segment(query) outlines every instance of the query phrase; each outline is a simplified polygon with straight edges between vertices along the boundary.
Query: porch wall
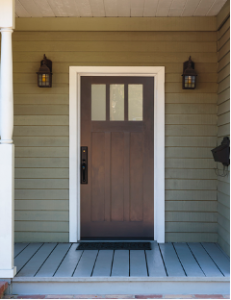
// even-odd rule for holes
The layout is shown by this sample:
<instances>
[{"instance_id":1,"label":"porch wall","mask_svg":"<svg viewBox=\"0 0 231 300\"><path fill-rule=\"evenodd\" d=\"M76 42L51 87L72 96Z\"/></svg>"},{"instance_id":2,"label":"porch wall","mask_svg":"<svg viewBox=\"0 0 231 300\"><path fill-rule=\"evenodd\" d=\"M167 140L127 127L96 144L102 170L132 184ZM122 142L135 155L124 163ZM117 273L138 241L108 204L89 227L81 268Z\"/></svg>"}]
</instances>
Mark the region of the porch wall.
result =
<instances>
[{"instance_id":1,"label":"porch wall","mask_svg":"<svg viewBox=\"0 0 231 300\"><path fill-rule=\"evenodd\" d=\"M210 150L216 146L217 134L217 32L14 32L13 37L14 61L15 122L14 141L16 146L15 241L37 241L49 242L68 241L68 96L69 91L68 82L69 66L120 66L166 66L166 241L198 241L217 241L217 180L214 170L215 166ZM44 53L53 61L53 87L49 89L37 88L36 73ZM188 91L182 89L181 75L184 61L188 60L190 54L198 74L198 87L194 90Z\"/></svg>"},{"instance_id":2,"label":"porch wall","mask_svg":"<svg viewBox=\"0 0 231 300\"><path fill-rule=\"evenodd\" d=\"M230 19L228 19L223 25L220 29L217 34L218 42L218 144L220 144L224 136L230 136ZM223 177L218 176L218 242L228 255L230 251L230 174L227 175L229 176ZM222 174L222 166L220 163L216 165L220 170Z\"/></svg>"}]
</instances>

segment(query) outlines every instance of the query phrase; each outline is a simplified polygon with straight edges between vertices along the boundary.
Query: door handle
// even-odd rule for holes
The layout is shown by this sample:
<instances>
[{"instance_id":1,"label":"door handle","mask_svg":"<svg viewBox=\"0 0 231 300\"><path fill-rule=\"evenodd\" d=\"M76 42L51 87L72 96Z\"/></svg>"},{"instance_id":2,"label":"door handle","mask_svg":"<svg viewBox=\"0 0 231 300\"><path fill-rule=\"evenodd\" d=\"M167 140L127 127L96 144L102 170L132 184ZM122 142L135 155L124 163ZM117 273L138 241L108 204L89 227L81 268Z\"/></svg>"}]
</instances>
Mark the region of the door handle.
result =
<instances>
[{"instance_id":1,"label":"door handle","mask_svg":"<svg viewBox=\"0 0 231 300\"><path fill-rule=\"evenodd\" d=\"M81 149L81 184L87 184L88 182L88 147L84 146L82 146Z\"/></svg>"},{"instance_id":2,"label":"door handle","mask_svg":"<svg viewBox=\"0 0 231 300\"><path fill-rule=\"evenodd\" d=\"M84 162L82 165L82 183L85 183L86 181L86 165Z\"/></svg>"}]
</instances>

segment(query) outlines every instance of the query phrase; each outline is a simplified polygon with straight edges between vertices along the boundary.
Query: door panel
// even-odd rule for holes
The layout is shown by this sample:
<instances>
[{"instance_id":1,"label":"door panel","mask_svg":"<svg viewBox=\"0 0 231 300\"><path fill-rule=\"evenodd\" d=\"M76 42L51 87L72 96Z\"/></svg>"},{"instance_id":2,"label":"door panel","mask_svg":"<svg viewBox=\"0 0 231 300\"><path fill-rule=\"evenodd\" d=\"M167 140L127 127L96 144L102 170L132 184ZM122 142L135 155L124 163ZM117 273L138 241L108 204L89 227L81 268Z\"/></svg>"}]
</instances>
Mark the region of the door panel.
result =
<instances>
[{"instance_id":1,"label":"door panel","mask_svg":"<svg viewBox=\"0 0 231 300\"><path fill-rule=\"evenodd\" d=\"M143 221L143 133L131 133L130 136L130 188L131 186L130 193L130 216L129 221Z\"/></svg>"},{"instance_id":2,"label":"door panel","mask_svg":"<svg viewBox=\"0 0 231 300\"><path fill-rule=\"evenodd\" d=\"M104 213L105 193L105 180L104 182L105 176L105 133L92 133L91 138L91 147L92 149L91 154L92 162L91 167L91 171L89 168L89 176L91 176L92 183L91 184L91 215L92 215L91 219L94 223L94 221L105 221Z\"/></svg>"},{"instance_id":3,"label":"door panel","mask_svg":"<svg viewBox=\"0 0 231 300\"><path fill-rule=\"evenodd\" d=\"M151 77L81 77L81 146L88 146L88 184L81 184L81 239L104 238L153 238L154 230L154 213L153 188L154 184L153 141L154 137L153 124L154 83Z\"/></svg>"},{"instance_id":4,"label":"door panel","mask_svg":"<svg viewBox=\"0 0 231 300\"><path fill-rule=\"evenodd\" d=\"M123 155L124 149L124 133L122 132L114 132L112 133L111 134L111 210L110 208L111 214L111 221L122 221L124 220L123 215L123 203L124 197L123 197L124 175L123 169L124 159Z\"/></svg>"}]
</instances>

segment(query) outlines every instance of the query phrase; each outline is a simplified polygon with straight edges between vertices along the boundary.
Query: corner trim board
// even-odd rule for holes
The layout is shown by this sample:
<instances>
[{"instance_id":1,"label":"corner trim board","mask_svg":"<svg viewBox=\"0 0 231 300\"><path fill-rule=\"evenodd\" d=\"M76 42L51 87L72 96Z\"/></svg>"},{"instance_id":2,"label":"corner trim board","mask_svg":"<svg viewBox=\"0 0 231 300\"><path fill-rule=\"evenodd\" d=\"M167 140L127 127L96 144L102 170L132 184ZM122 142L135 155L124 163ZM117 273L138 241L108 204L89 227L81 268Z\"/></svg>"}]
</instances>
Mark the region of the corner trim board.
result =
<instances>
[{"instance_id":1,"label":"corner trim board","mask_svg":"<svg viewBox=\"0 0 231 300\"><path fill-rule=\"evenodd\" d=\"M146 76L153 77L155 81L154 82L154 239L159 243L165 243L165 67L112 67L70 66L69 69L69 242L77 242L81 240L80 231L80 144L80 134L81 130L80 125L80 82L81 76Z\"/></svg>"}]
</instances>

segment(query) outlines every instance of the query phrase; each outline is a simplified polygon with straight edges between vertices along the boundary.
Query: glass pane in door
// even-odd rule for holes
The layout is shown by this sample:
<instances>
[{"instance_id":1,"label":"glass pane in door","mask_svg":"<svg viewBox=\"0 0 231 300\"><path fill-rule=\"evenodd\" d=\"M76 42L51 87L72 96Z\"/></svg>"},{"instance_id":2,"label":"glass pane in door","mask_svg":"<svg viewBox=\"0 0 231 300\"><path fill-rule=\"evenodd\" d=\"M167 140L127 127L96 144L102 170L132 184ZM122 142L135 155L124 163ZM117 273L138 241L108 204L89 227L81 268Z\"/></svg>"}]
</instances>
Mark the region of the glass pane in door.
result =
<instances>
[{"instance_id":1,"label":"glass pane in door","mask_svg":"<svg viewBox=\"0 0 231 300\"><path fill-rule=\"evenodd\" d=\"M143 85L141 84L129 84L128 87L128 120L131 121L142 121L143 119Z\"/></svg>"},{"instance_id":2,"label":"glass pane in door","mask_svg":"<svg viewBox=\"0 0 231 300\"><path fill-rule=\"evenodd\" d=\"M92 84L91 87L91 120L94 121L105 121L106 119L106 84Z\"/></svg>"},{"instance_id":3,"label":"glass pane in door","mask_svg":"<svg viewBox=\"0 0 231 300\"><path fill-rule=\"evenodd\" d=\"M111 84L110 87L110 120L113 121L123 121L124 119L124 84Z\"/></svg>"}]
</instances>

